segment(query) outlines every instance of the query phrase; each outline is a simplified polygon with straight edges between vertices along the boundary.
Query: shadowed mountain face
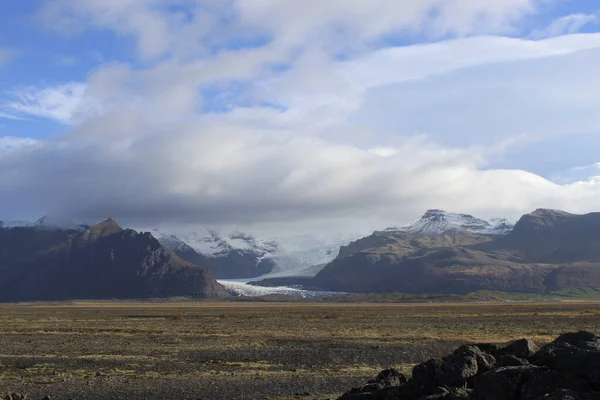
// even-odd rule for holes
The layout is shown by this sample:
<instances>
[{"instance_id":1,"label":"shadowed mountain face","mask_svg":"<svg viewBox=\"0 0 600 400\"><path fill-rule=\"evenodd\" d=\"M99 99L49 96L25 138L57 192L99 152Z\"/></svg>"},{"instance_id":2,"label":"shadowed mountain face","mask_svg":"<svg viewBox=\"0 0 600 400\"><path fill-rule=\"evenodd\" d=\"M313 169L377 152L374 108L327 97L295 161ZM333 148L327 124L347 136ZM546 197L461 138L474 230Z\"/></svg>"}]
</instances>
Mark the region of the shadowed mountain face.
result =
<instances>
[{"instance_id":1,"label":"shadowed mountain face","mask_svg":"<svg viewBox=\"0 0 600 400\"><path fill-rule=\"evenodd\" d=\"M45 230L32 227L0 229L0 301L132 298L183 296L198 298L210 298L227 296L226 292L205 269L182 260L162 247L150 233L139 233L129 229L123 230L114 220L110 219L81 232L60 230Z\"/></svg>"},{"instance_id":2,"label":"shadowed mountain face","mask_svg":"<svg viewBox=\"0 0 600 400\"><path fill-rule=\"evenodd\" d=\"M341 248L338 257L324 268L314 279L313 284L321 289L354 292L456 293L460 294L478 290L495 290L525 292L539 292L575 288L600 288L600 213L574 215L560 211L540 209L530 214L524 215L508 233L490 234L471 229L467 230L458 225L449 225L443 230L430 234L416 233L410 229L384 231L375 233Z\"/></svg>"}]
</instances>

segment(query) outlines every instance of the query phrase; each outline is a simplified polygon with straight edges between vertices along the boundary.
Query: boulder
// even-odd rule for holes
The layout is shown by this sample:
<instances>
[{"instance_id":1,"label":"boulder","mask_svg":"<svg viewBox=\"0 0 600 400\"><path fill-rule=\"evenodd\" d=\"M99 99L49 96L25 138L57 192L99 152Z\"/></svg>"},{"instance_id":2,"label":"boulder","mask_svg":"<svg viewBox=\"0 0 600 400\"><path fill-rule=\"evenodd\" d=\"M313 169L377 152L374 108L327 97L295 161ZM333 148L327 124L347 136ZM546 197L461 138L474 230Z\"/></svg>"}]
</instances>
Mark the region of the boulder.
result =
<instances>
[{"instance_id":1,"label":"boulder","mask_svg":"<svg viewBox=\"0 0 600 400\"><path fill-rule=\"evenodd\" d=\"M394 369L387 369L382 371L373 379L369 380L367 384L359 388L354 388L340 397L338 400L362 400L379 399L382 390L397 387L407 382L407 378L405 375Z\"/></svg>"},{"instance_id":2,"label":"boulder","mask_svg":"<svg viewBox=\"0 0 600 400\"><path fill-rule=\"evenodd\" d=\"M587 393L591 392L590 386L582 379L574 375L557 371L538 369L534 374L521 385L520 392L520 399L533 399L563 389L572 390L576 392Z\"/></svg>"},{"instance_id":3,"label":"boulder","mask_svg":"<svg viewBox=\"0 0 600 400\"><path fill-rule=\"evenodd\" d=\"M485 373L476 377L474 381L474 395L479 400L524 399L533 399L556 391L560 389L567 389L582 392L590 392L591 390L588 384L583 380L573 375L550 370L546 368L532 365L525 365L527 366L503 367Z\"/></svg>"},{"instance_id":4,"label":"boulder","mask_svg":"<svg viewBox=\"0 0 600 400\"><path fill-rule=\"evenodd\" d=\"M352 393L348 392L339 398L338 400L376 400L375 394L371 393Z\"/></svg>"},{"instance_id":5,"label":"boulder","mask_svg":"<svg viewBox=\"0 0 600 400\"><path fill-rule=\"evenodd\" d=\"M536 400L600 400L600 393L582 393L576 392L569 390L560 390L553 393L538 397Z\"/></svg>"},{"instance_id":6,"label":"boulder","mask_svg":"<svg viewBox=\"0 0 600 400\"><path fill-rule=\"evenodd\" d=\"M413 377L420 385L425 387L434 386L460 387L466 385L467 381L479 373L489 370L494 366L496 361L493 356L482 351L477 347L469 345L465 345L457 349L453 354L442 359L433 359L414 367L413 372Z\"/></svg>"},{"instance_id":7,"label":"boulder","mask_svg":"<svg viewBox=\"0 0 600 400\"><path fill-rule=\"evenodd\" d=\"M399 386L406 383L408 379L406 376L395 369L387 369L380 372L373 380L369 381L370 384L377 384L382 385L382 388L386 387Z\"/></svg>"},{"instance_id":8,"label":"boulder","mask_svg":"<svg viewBox=\"0 0 600 400\"><path fill-rule=\"evenodd\" d=\"M472 346L478 347L478 348L484 352L485 352L494 356L496 356L498 351L501 347L501 346L495 343L475 343L477 344L472 344Z\"/></svg>"},{"instance_id":9,"label":"boulder","mask_svg":"<svg viewBox=\"0 0 600 400\"><path fill-rule=\"evenodd\" d=\"M361 388L356 388L342 396L339 400L481 400L527 400L531 399L560 400L600 400L600 338L590 332L580 331L559 336L556 340L538 349L533 341L526 339L518 340L500 348L487 344L461 346L451 354L440 359L432 359L413 367L413 377L409 380L396 370L391 369L383 371Z\"/></svg>"},{"instance_id":10,"label":"boulder","mask_svg":"<svg viewBox=\"0 0 600 400\"><path fill-rule=\"evenodd\" d=\"M451 400L453 395L452 388L448 388L435 386L427 387L423 387L417 384L415 380L411 380L406 384L399 387L385 389L377 393L376 400L398 400L425 399L429 400L442 399Z\"/></svg>"},{"instance_id":11,"label":"boulder","mask_svg":"<svg viewBox=\"0 0 600 400\"><path fill-rule=\"evenodd\" d=\"M504 347L498 350L498 355L513 355L518 358L526 359L530 357L536 353L540 349L532 340L528 339L521 339L515 341Z\"/></svg>"},{"instance_id":12,"label":"boulder","mask_svg":"<svg viewBox=\"0 0 600 400\"><path fill-rule=\"evenodd\" d=\"M496 367L520 366L527 365L530 363L525 359L519 358L512 354L507 354L505 355L499 356L496 363Z\"/></svg>"},{"instance_id":13,"label":"boulder","mask_svg":"<svg viewBox=\"0 0 600 400\"><path fill-rule=\"evenodd\" d=\"M579 346L583 342L599 342L600 338L593 333L586 331L579 331L577 332L561 334L553 343L568 343L575 346Z\"/></svg>"},{"instance_id":14,"label":"boulder","mask_svg":"<svg viewBox=\"0 0 600 400\"><path fill-rule=\"evenodd\" d=\"M587 341L576 341L557 340L543 347L530 359L534 363L555 370L573 374L582 378L595 390L600 390L600 351L590 346Z\"/></svg>"},{"instance_id":15,"label":"boulder","mask_svg":"<svg viewBox=\"0 0 600 400\"><path fill-rule=\"evenodd\" d=\"M473 382L473 389L474 397L478 400L499 400L516 399L522 385L526 380L530 379L539 367L528 365L526 366L503 367L490 371L484 373L476 377Z\"/></svg>"}]
</instances>

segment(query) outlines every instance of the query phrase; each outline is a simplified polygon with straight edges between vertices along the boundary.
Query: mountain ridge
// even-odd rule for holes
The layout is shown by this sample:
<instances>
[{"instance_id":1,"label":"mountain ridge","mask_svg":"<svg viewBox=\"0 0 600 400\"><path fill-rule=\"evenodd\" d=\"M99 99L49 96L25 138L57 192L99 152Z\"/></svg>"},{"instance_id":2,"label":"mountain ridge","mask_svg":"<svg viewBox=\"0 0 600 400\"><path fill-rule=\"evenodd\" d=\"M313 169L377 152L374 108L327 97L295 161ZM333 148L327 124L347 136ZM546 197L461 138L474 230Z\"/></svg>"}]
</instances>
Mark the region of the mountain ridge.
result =
<instances>
[{"instance_id":1,"label":"mountain ridge","mask_svg":"<svg viewBox=\"0 0 600 400\"><path fill-rule=\"evenodd\" d=\"M539 209L531 213L523 215L511 231L501 235L483 234L471 229L448 229L440 233L416 233L410 230L376 232L341 249L337 258L323 268L315 277L311 284L323 290L354 291L368 292L395 291L410 293L455 293L462 294L479 290L495 290L525 292L533 292L571 288L600 288L600 213L577 215L555 210ZM439 210L425 215L438 214Z\"/></svg>"},{"instance_id":2,"label":"mountain ridge","mask_svg":"<svg viewBox=\"0 0 600 400\"><path fill-rule=\"evenodd\" d=\"M19 227L8 229L0 229L0 301L62 300L75 299L140 298L182 296L200 298L219 298L228 296L226 290L203 268L180 259L167 250L148 232L139 232L129 229L123 229L111 218L80 232L38 229L34 227Z\"/></svg>"}]
</instances>

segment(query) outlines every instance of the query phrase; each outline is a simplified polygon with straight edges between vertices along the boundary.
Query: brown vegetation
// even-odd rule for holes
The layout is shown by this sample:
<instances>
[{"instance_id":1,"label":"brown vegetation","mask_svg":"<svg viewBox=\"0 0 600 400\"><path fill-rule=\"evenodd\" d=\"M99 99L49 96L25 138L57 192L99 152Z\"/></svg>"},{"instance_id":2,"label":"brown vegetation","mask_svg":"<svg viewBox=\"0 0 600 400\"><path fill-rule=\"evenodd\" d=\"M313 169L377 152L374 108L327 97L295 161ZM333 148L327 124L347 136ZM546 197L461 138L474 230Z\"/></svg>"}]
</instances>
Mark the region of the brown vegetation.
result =
<instances>
[{"instance_id":1,"label":"brown vegetation","mask_svg":"<svg viewBox=\"0 0 600 400\"><path fill-rule=\"evenodd\" d=\"M591 302L533 303L405 304L205 303L187 302L169 303L77 302L68 304L0 305L0 363L0 393L14 391L30 393L34 398L49 394L55 399L78 398L85 393L87 399L138 398L183 399L257 399L334 398L346 388L372 376L381 369L393 367L408 373L414 364L446 354L458 345L468 342L502 342L521 337L531 337L544 343L563 332L581 329L600 332L600 304Z\"/></svg>"}]
</instances>

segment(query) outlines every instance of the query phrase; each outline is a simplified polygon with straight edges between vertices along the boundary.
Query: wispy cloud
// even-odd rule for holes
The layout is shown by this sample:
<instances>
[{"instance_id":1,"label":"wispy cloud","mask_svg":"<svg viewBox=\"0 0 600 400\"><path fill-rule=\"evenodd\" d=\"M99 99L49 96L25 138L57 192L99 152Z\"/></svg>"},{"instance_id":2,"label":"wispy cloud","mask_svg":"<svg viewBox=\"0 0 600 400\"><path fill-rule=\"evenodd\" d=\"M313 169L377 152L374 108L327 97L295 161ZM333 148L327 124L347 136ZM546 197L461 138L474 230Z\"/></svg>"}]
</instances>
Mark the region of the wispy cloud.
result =
<instances>
[{"instance_id":1,"label":"wispy cloud","mask_svg":"<svg viewBox=\"0 0 600 400\"><path fill-rule=\"evenodd\" d=\"M58 55L56 56L55 57L55 63L57 66L68 67L72 67L78 64L80 60L79 59L78 57L70 55Z\"/></svg>"},{"instance_id":2,"label":"wispy cloud","mask_svg":"<svg viewBox=\"0 0 600 400\"><path fill-rule=\"evenodd\" d=\"M31 146L35 146L40 144L39 140L34 139L30 138L14 137L10 136L0 136L0 151L5 150L16 150L25 147Z\"/></svg>"},{"instance_id":3,"label":"wispy cloud","mask_svg":"<svg viewBox=\"0 0 600 400\"><path fill-rule=\"evenodd\" d=\"M592 14L583 14L573 14L557 18L548 26L542 29L535 30L531 34L532 38L537 39L560 36L560 35L577 33L581 31L584 26L591 24L596 24L600 22L600 13Z\"/></svg>"},{"instance_id":4,"label":"wispy cloud","mask_svg":"<svg viewBox=\"0 0 600 400\"><path fill-rule=\"evenodd\" d=\"M18 53L15 50L11 49L4 48L0 48L0 68Z\"/></svg>"},{"instance_id":5,"label":"wispy cloud","mask_svg":"<svg viewBox=\"0 0 600 400\"><path fill-rule=\"evenodd\" d=\"M21 119L31 117L36 117L47 118L66 125L72 124L77 119L77 113L84 109L84 93L86 88L86 84L72 82L52 87L39 88L35 87L25 87L14 90L10 92L7 100L0 102L0 118L17 119Z\"/></svg>"}]
</instances>

